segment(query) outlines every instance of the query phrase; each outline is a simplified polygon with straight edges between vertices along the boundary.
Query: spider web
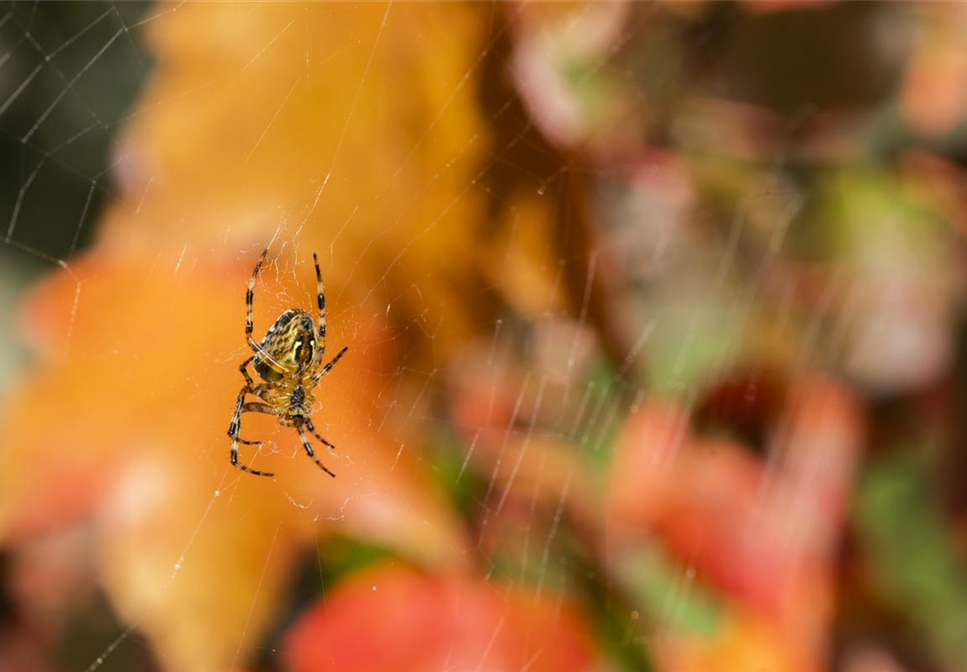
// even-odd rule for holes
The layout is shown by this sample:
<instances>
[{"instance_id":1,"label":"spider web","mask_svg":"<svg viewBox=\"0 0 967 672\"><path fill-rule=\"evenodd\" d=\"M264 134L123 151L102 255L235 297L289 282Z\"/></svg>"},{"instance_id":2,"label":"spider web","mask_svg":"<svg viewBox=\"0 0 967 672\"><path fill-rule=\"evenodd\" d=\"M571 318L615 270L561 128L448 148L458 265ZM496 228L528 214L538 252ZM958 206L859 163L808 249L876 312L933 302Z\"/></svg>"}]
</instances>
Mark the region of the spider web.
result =
<instances>
[{"instance_id":1,"label":"spider web","mask_svg":"<svg viewBox=\"0 0 967 672\"><path fill-rule=\"evenodd\" d=\"M717 328L715 312L700 304L641 317L635 311L625 358L614 367L596 366L606 358L607 345L596 338L594 279L615 257L631 264L642 258L661 260L668 245L689 245L658 228L643 236L616 223L582 261L559 250L552 252L553 282L545 300L538 301L537 320L526 324L500 298L496 317L478 318L474 326L477 363L493 372L487 389L491 405L499 390L498 372L519 353L553 352L552 365L522 367L511 414L489 463L476 454L488 428L481 427L459 440L448 467L437 462L441 451L419 451L417 461L456 492L475 479L480 485L471 495L480 537L470 551L487 576L497 576L550 593L571 590L568 571L580 574L561 540L568 498L587 475L573 462L560 482L546 524L519 528L520 555L535 558L508 572L505 559L492 559L483 544L487 529L515 506L533 513L539 506L537 490L529 494L530 451L549 437L564 437L601 466L622 420L641 405L647 390L632 382L655 338L678 339L677 347L667 346L666 386L688 394L696 334ZM143 41L145 27L181 5L101 2L60 4L32 2L0 5L0 125L4 174L0 184L0 313L10 325L16 301L33 282L59 267L72 274L75 256L93 243L102 209L121 195L112 181L112 168L126 157L117 137L130 120L138 92L152 74L152 58ZM513 88L499 88L484 107L484 121L505 130L451 206L471 195L482 195L499 209L507 195L494 186L509 176L524 176L532 197L551 198L562 192L570 169L545 145L533 145L540 136L529 117L507 124L508 116L524 112ZM442 368L419 369L406 355L393 371L382 374L377 405L385 415L372 421L378 431L398 440L397 459L414 449L406 444L407 431L392 429L399 420L450 436L453 420L439 400L450 373ZM313 252L300 245L299 233L317 209L324 209L347 158L343 142L350 127L361 122L359 94L371 73L367 62L326 170L318 176L310 210L282 212L267 271L303 279ZM156 664L137 622L112 622L85 636L85 667L91 672L119 666ZM492 5L488 36L462 80L440 101L439 108L395 172L394 179L440 131L436 124L463 87L475 86L493 56L506 54L511 11ZM387 317L403 297L427 304L416 282L390 290L391 277L409 246L436 229L448 206L391 259L383 275L370 280L352 271L346 284L331 291L330 301L341 306L347 287ZM654 642L681 618L680 607L692 590L696 571L687 564L675 568L674 591L646 630L637 608L620 611L618 626L624 643ZM0 389L10 388L17 372L29 370L28 351L10 328L0 331ZM450 337L417 313L395 329L391 336L401 352ZM294 295L262 278L256 286L255 302L278 307L314 306L313 285ZM174 585L219 497L231 496L232 472L214 493L172 567L170 582ZM353 341L352 325L359 313L336 311L328 314L329 355ZM711 287L722 288L738 253L734 240L726 240L712 263ZM334 230L330 250L318 250L325 266L339 256L346 228L372 203L362 202ZM396 6L390 3L375 34L346 36L370 42L370 62L383 46L383 31L392 28ZM305 460L300 448L268 442L256 458ZM775 200L790 219L801 204L779 186L753 197ZM602 66L642 29L642 22L631 21L599 61ZM723 339L720 350L702 355L707 361L727 363L742 340L742 333ZM757 289L749 287L724 310L750 313ZM514 295L513 281L488 278L487 292L500 297ZM780 226L772 245L759 260L766 267L780 248L786 227ZM643 217L633 210L655 205L614 198L637 224ZM367 371L366 352L349 351L353 358L339 365ZM564 306L554 298L570 281L576 305ZM72 315L85 310L84 287L78 279ZM212 365L234 368L245 356L240 327L238 356ZM308 569L309 579L324 585L323 558ZM276 39L246 50L254 61L272 49ZM286 651L260 649L257 659L285 661ZM351 500L328 514L331 521L345 521ZM250 157L277 119L271 118L248 153ZM372 238L373 245L398 223L390 221ZM204 397L205 370L197 374L198 398ZM305 30L297 15L282 31ZM736 240L745 222L738 211L733 230ZM277 527L264 564L267 569L279 531ZM277 103L284 109L299 80ZM601 199L607 199L608 176L602 176ZM376 185L376 201L393 184ZM426 175L426 186L438 181L440 173ZM800 356L808 361L815 353L808 345ZM295 261L276 259L291 248ZM250 258L257 250L238 249L236 254ZM256 340L269 326L256 323ZM233 669L251 663L237 656ZM293 508L308 504L290 496Z\"/></svg>"},{"instance_id":2,"label":"spider web","mask_svg":"<svg viewBox=\"0 0 967 672\"><path fill-rule=\"evenodd\" d=\"M92 243L103 206L120 197L111 177L112 168L125 158L117 136L130 119L138 90L151 74L151 58L142 41L146 25L180 6L105 2L66 4L32 2L3 4L0 22L0 118L6 174L2 182L0 268L3 278L0 308L11 317L17 297L37 279L59 267L71 274L74 256ZM571 373L589 317L591 263L567 352L565 374L557 380L546 371L526 375L491 471L475 474L483 483L477 500L483 529L500 517L511 498L529 442L549 430L537 427L538 415L547 415L581 446L602 446L620 418L640 401L641 390L626 390L631 396L612 393L617 380L588 382L575 389ZM435 413L423 402L443 376L439 370L414 370L404 363L385 378L378 404L387 410L379 429L401 412L413 422L434 426L449 422L445 412ZM90 632L81 650L91 651L86 669L93 672L131 664L150 664L137 620ZM514 164L520 157L521 143L533 142L534 128L523 119L513 135L502 139L453 203L475 191L494 196L488 184L496 174L526 170ZM568 494L578 474L572 468L558 495L551 528L525 534L524 542L540 551L536 582L542 591L562 588L551 567L567 561L554 546ZM507 25L491 15L492 29L478 56L396 171L396 176L437 131L436 124L456 94L479 77L492 51L507 42ZM331 176L339 174L343 141L350 126L357 122L357 98L370 69L367 64L327 169L320 179L313 208L325 206ZM494 365L520 335L500 317L477 327L482 332L490 331L486 365ZM27 370L26 350L10 329L1 333L3 386L9 385L15 370ZM190 561L196 536L206 534L206 519L213 505L230 490L230 481L215 491L172 569L170 583L178 582L181 566ZM260 280L255 299L279 306L312 306L312 287L295 297ZM554 192L565 177L565 167L550 162L541 174L529 175L539 196ZM448 476L455 488L470 478L479 431L458 456L459 469ZM416 317L395 334L394 339L435 341L434 326ZM283 214L278 232L297 245L300 228L313 212ZM353 341L340 327L346 315L329 313L330 344ZM487 113L490 121L501 119L514 103L514 95L506 91ZM381 33L392 19L393 5L388 4L377 34L354 37L371 40L371 57L380 49ZM404 250L363 294L365 299L382 291ZM304 459L299 450L267 443L262 454ZM550 296L542 313L549 326L566 317ZM328 257L338 255L342 231L351 224L352 216L335 231ZM270 258L266 268L295 276L298 264L282 265ZM566 396L549 409L548 388L563 385ZM529 421L520 423L521 404L533 396L535 407ZM73 311L85 311L83 284L78 280ZM523 449L517 455L503 454L509 442L523 440ZM559 257L556 283L560 283L570 261ZM268 241L274 252L284 252L289 242ZM637 347L642 348L654 326L643 329ZM627 637L633 636L636 625L627 613ZM346 515L341 509L331 511L330 520L342 520ZM271 41L255 52L254 60L273 47ZM400 288L398 296L420 290L415 285ZM234 367L243 354L231 361L217 362L216 366ZM429 233L447 210L426 224ZM284 30L300 31L298 17ZM297 248L296 256L305 264L307 251ZM684 591L691 577L683 568L682 581ZM564 416L572 406L579 410L572 419ZM391 299L383 308L389 315L395 302ZM402 391L416 385L416 397ZM257 339L268 326L256 325ZM438 179L438 174L426 176L428 185ZM510 477L498 475L509 465ZM430 463L425 468L440 471L440 466ZM367 366L358 356L354 367ZM290 497L293 507L306 505ZM379 200L390 183L376 193ZM401 439L400 454L408 449Z\"/></svg>"}]
</instances>

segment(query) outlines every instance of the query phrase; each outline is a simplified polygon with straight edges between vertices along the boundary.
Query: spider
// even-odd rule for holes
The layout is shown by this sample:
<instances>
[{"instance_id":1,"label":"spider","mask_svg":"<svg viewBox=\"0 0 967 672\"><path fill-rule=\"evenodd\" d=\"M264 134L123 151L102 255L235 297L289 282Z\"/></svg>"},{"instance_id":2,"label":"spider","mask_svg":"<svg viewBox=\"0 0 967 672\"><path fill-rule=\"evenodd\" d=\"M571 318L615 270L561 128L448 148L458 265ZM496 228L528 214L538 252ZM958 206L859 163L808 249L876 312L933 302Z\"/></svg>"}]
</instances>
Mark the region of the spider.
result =
<instances>
[{"instance_id":1,"label":"spider","mask_svg":"<svg viewBox=\"0 0 967 672\"><path fill-rule=\"evenodd\" d=\"M307 454L324 471L331 476L336 475L322 464L311 447L306 433L306 429L319 441L333 451L335 446L318 434L309 416L314 402L311 391L348 350L348 346L341 349L331 361L320 367L326 344L325 300L323 284L316 254L313 255L317 280L318 328L310 315L305 311L295 308L284 311L271 326L260 344L253 339L253 319L252 314L254 287L261 266L268 252L268 247L261 255L256 264L246 292L246 322L245 333L248 344L255 354L244 361L238 368L246 381L238 396L227 434L232 440L230 461L233 466L254 475L272 477L274 473L255 470L238 461L238 444L262 446L262 441L250 441L239 437L241 417L244 412L258 412L277 416L279 424L296 429ZM250 363L263 382L255 384L247 369ZM260 401L244 401L247 394L257 397Z\"/></svg>"}]
</instances>

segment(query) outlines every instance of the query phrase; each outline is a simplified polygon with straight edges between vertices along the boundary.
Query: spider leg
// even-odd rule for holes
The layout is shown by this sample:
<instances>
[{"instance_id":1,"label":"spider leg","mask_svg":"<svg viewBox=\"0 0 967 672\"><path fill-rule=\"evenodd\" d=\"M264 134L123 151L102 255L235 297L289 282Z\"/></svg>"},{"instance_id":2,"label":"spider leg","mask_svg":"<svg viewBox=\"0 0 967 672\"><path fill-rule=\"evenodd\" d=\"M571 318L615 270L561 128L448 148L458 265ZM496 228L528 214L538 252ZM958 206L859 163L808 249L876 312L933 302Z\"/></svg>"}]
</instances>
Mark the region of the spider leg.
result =
<instances>
[{"instance_id":1,"label":"spider leg","mask_svg":"<svg viewBox=\"0 0 967 672\"><path fill-rule=\"evenodd\" d=\"M242 407L242 413L249 412L259 412L273 415L277 414L266 404L258 402L245 402ZM263 445L263 441L251 441L238 438L239 443L262 446ZM257 393L253 390L249 390L250 393Z\"/></svg>"},{"instance_id":2,"label":"spider leg","mask_svg":"<svg viewBox=\"0 0 967 672\"><path fill-rule=\"evenodd\" d=\"M284 370L284 368L267 353L262 348L252 337L253 331L253 317L252 313L253 305L255 283L261 267L267 255L269 247L267 247L262 253L257 261L247 287L245 303L246 305L246 324L245 333L248 345L256 354L266 361L271 363L277 369ZM251 382L243 371L250 386Z\"/></svg>"},{"instance_id":3,"label":"spider leg","mask_svg":"<svg viewBox=\"0 0 967 672\"><path fill-rule=\"evenodd\" d=\"M310 391L318 382L341 358L348 350L348 346L344 346L334 358L321 369L318 373L314 375L309 386Z\"/></svg>"},{"instance_id":4,"label":"spider leg","mask_svg":"<svg viewBox=\"0 0 967 672\"><path fill-rule=\"evenodd\" d=\"M247 370L248 365L254 360L254 355L247 359L239 366L239 370L243 376L246 382L246 386L249 388L254 388L254 382Z\"/></svg>"},{"instance_id":5,"label":"spider leg","mask_svg":"<svg viewBox=\"0 0 967 672\"><path fill-rule=\"evenodd\" d=\"M251 392L250 388L246 385L240 391L228 430L228 434L232 441L230 457L230 461L232 465L242 470L255 475L271 477L275 474L271 472L264 472L253 469L243 464L238 461L238 445L240 442L251 445L251 442L239 438L239 434L241 418L241 414L245 405L244 400L246 393ZM261 442L253 442L257 445L261 445Z\"/></svg>"},{"instance_id":6,"label":"spider leg","mask_svg":"<svg viewBox=\"0 0 967 672\"><path fill-rule=\"evenodd\" d=\"M335 478L335 474L325 467L315 455L309 443L308 438L305 433L305 430L302 424L298 424L296 428L302 442L304 448L309 457L324 471L332 477Z\"/></svg>"},{"instance_id":7,"label":"spider leg","mask_svg":"<svg viewBox=\"0 0 967 672\"><path fill-rule=\"evenodd\" d=\"M255 352L259 354L263 354L260 347L254 340L252 336L253 332L253 317L252 313L254 294L254 286L262 264L267 256L268 247L262 253L255 265L254 270L247 287L245 303L246 305L246 321L245 334L249 347Z\"/></svg>"},{"instance_id":8,"label":"spider leg","mask_svg":"<svg viewBox=\"0 0 967 672\"><path fill-rule=\"evenodd\" d=\"M240 365L239 369L246 381L246 385L248 388L247 392L261 399L265 400L264 394L266 391L266 386L264 383L256 385L250 374L248 372L247 367L254 359L254 355L246 360Z\"/></svg>"},{"instance_id":9,"label":"spider leg","mask_svg":"<svg viewBox=\"0 0 967 672\"><path fill-rule=\"evenodd\" d=\"M318 262L317 255L313 252L313 257L317 279L317 301L319 313L319 327L318 331L319 345L319 355L325 352L326 336L325 299L323 282Z\"/></svg>"},{"instance_id":10,"label":"spider leg","mask_svg":"<svg viewBox=\"0 0 967 672\"><path fill-rule=\"evenodd\" d=\"M304 423L309 430L315 438L326 446L332 451L335 451L335 446L321 436L316 430L311 420L307 416L304 420Z\"/></svg>"},{"instance_id":11,"label":"spider leg","mask_svg":"<svg viewBox=\"0 0 967 672\"><path fill-rule=\"evenodd\" d=\"M316 456L309 443L302 424L295 425L303 445L309 457L322 469L331 476L335 478L335 474L323 465ZM242 406L242 412L259 412L268 414L277 415L273 409L266 404L258 402L245 402ZM332 450L334 450L335 446L319 435L316 431L310 419L304 418L303 423L318 440Z\"/></svg>"}]
</instances>

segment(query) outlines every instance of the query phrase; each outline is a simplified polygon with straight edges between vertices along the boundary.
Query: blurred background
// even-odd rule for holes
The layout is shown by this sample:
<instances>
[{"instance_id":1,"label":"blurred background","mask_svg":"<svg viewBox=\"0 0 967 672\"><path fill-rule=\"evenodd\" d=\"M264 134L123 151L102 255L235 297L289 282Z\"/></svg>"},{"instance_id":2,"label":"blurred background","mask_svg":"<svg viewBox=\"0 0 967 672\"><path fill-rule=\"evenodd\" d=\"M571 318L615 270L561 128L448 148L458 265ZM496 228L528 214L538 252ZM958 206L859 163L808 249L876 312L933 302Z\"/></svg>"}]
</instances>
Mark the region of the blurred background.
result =
<instances>
[{"instance_id":1,"label":"blurred background","mask_svg":"<svg viewBox=\"0 0 967 672\"><path fill-rule=\"evenodd\" d=\"M950 672L967 669L967 339L964 317L967 216L967 4L743 0L734 2L484 3L3 3L0 7L0 629L0 671L551 670ZM287 307L315 311L315 252L327 287L328 354L350 349L315 390L314 425L337 449L315 448L335 480L308 460L294 431L267 417L244 416L239 460L276 476L261 479L231 467L227 429L243 379L245 292L255 260L269 248L255 291L255 338Z\"/></svg>"}]
</instances>

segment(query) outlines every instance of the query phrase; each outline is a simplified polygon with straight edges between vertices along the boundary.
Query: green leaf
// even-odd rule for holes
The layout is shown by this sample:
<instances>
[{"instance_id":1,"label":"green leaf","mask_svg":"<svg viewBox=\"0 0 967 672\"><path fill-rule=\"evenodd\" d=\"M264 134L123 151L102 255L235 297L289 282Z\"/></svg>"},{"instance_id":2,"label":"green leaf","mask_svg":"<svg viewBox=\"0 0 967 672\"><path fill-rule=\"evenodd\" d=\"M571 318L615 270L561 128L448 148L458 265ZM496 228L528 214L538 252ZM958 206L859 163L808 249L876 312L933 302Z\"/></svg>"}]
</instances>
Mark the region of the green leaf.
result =
<instances>
[{"instance_id":1,"label":"green leaf","mask_svg":"<svg viewBox=\"0 0 967 672\"><path fill-rule=\"evenodd\" d=\"M967 669L967 574L952 542L954 534L943 517L940 505L931 489L929 467L923 452L909 451L883 460L871 467L861 482L856 501L855 518L865 552L877 589L903 612L928 649L942 661L947 669Z\"/></svg>"}]
</instances>

